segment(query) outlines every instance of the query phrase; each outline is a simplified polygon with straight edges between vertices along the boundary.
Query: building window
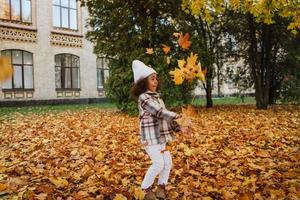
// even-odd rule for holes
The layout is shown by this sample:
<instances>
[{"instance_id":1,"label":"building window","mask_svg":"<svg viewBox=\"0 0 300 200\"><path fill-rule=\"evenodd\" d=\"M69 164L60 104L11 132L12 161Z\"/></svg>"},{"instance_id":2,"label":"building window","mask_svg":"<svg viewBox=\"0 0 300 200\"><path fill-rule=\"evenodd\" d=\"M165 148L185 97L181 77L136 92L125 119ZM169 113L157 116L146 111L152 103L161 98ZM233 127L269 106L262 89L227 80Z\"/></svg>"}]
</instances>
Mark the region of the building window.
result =
<instances>
[{"instance_id":1,"label":"building window","mask_svg":"<svg viewBox=\"0 0 300 200\"><path fill-rule=\"evenodd\" d=\"M13 21L29 23L33 22L32 21L32 9L31 0L0 0L0 19L8 20Z\"/></svg>"},{"instance_id":2,"label":"building window","mask_svg":"<svg viewBox=\"0 0 300 200\"><path fill-rule=\"evenodd\" d=\"M80 78L79 73L80 75L79 66L80 66L79 57L71 54L57 54L59 55L55 55L55 75L56 89L80 89Z\"/></svg>"},{"instance_id":3,"label":"building window","mask_svg":"<svg viewBox=\"0 0 300 200\"><path fill-rule=\"evenodd\" d=\"M77 5L76 0L53 0L53 26L56 27L70 29L77 30Z\"/></svg>"},{"instance_id":4,"label":"building window","mask_svg":"<svg viewBox=\"0 0 300 200\"><path fill-rule=\"evenodd\" d=\"M100 57L98 58L97 59L97 89L101 91L102 91L104 87L104 83L105 85L107 78L108 80L109 75L108 60L106 58Z\"/></svg>"},{"instance_id":5,"label":"building window","mask_svg":"<svg viewBox=\"0 0 300 200\"><path fill-rule=\"evenodd\" d=\"M2 88L5 89L21 90L32 89L34 88L33 83L33 54L29 52L20 50L5 50L1 51L1 56L8 56L11 58L11 62L13 67L13 71L14 71L13 75L9 80L5 81Z\"/></svg>"}]
</instances>

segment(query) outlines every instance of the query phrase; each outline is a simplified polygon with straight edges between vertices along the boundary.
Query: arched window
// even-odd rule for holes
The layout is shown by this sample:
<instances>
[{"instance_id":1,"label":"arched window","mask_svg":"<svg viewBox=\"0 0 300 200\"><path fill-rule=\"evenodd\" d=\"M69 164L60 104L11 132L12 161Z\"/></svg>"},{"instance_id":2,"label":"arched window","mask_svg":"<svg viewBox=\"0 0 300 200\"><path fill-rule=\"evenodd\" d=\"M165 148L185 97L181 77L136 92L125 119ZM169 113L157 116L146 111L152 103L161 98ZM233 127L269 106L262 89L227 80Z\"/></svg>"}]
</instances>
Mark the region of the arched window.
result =
<instances>
[{"instance_id":1,"label":"arched window","mask_svg":"<svg viewBox=\"0 0 300 200\"><path fill-rule=\"evenodd\" d=\"M14 72L12 77L4 83L2 88L5 89L12 89L19 90L32 89L34 88L33 79L33 54L29 52L21 50L4 50L0 52L2 56L8 56L10 57Z\"/></svg>"},{"instance_id":2,"label":"arched window","mask_svg":"<svg viewBox=\"0 0 300 200\"><path fill-rule=\"evenodd\" d=\"M24 22L31 23L32 21L32 12L31 7L32 9L31 0L0 0L0 18L6 20Z\"/></svg>"},{"instance_id":3,"label":"arched window","mask_svg":"<svg viewBox=\"0 0 300 200\"><path fill-rule=\"evenodd\" d=\"M103 91L104 84L109 76L108 59L107 59L103 57L98 57L97 60L97 89L101 91Z\"/></svg>"},{"instance_id":4,"label":"arched window","mask_svg":"<svg viewBox=\"0 0 300 200\"><path fill-rule=\"evenodd\" d=\"M55 55L55 75L56 89L80 89L80 79L79 75L80 73L79 68L80 64L79 57L71 54L59 54Z\"/></svg>"},{"instance_id":5,"label":"arched window","mask_svg":"<svg viewBox=\"0 0 300 200\"><path fill-rule=\"evenodd\" d=\"M77 22L77 1L75 0L52 0L52 8L53 22L53 26L56 27L70 29L76 30L78 29Z\"/></svg>"}]
</instances>

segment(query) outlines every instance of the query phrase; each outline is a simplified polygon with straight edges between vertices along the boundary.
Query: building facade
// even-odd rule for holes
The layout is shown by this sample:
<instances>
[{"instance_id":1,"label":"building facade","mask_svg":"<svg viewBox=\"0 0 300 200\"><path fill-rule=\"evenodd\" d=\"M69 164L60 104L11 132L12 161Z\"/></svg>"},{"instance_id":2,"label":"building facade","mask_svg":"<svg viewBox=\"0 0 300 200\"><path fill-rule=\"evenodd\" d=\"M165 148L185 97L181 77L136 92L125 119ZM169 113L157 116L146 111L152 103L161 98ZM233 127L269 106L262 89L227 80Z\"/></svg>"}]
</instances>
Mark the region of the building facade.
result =
<instances>
[{"instance_id":1,"label":"building facade","mask_svg":"<svg viewBox=\"0 0 300 200\"><path fill-rule=\"evenodd\" d=\"M80 3L75 0L0 0L0 55L10 57L13 67L14 74L12 78L4 82L0 83L0 102L13 102L35 100L55 100L63 102L65 100L77 100L100 99L104 97L103 84L108 75L107 60L96 56L93 52L93 44L84 38L87 31L85 22L88 16L87 8L80 7Z\"/></svg>"}]
</instances>

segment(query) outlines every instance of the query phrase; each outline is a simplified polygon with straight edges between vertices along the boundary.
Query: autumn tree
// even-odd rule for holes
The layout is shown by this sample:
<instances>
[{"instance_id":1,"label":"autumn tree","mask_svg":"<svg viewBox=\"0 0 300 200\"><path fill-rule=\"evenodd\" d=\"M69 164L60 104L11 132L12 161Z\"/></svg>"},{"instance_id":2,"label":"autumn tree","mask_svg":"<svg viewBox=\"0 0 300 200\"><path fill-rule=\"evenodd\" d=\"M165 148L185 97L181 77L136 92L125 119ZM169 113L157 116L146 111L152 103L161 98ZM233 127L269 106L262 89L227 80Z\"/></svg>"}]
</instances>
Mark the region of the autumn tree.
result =
<instances>
[{"instance_id":1,"label":"autumn tree","mask_svg":"<svg viewBox=\"0 0 300 200\"><path fill-rule=\"evenodd\" d=\"M278 28L278 22L287 21L286 28L295 35L300 27L300 4L296 1L274 1L270 0L260 1L247 1L233 0L229 1L217 0L206 1L200 0L184 0L182 5L185 10L195 16L201 16L208 24L213 20L214 16L224 15L228 10L236 14L241 14L245 23L245 29L243 31L247 34L248 40L246 48L247 52L246 59L247 64L249 64L254 81L256 104L257 108L262 109L266 109L270 101L270 90L271 82L274 70L273 66L275 66L277 62L277 56L281 49L277 46L276 40L279 36L276 36Z\"/></svg>"},{"instance_id":2,"label":"autumn tree","mask_svg":"<svg viewBox=\"0 0 300 200\"><path fill-rule=\"evenodd\" d=\"M191 93L197 83L185 83L179 86L174 85L168 72L173 69L176 65L174 60L167 64L163 51L156 51L152 54L146 54L146 48L161 48L162 44L172 46L174 39L173 32L186 32L192 30L192 22L185 17L187 16L180 7L181 0L149 1L123 1L119 0L115 1L104 1L88 0L83 2L88 8L90 16L88 22L91 28L87 35L88 39L94 42L95 46L94 50L97 55L104 55L111 58L110 69L111 78L110 76L107 86L108 96L117 102L121 109L127 111L136 109L136 105L129 96L130 87L133 81L131 67L132 60L139 59L152 66L158 71L161 83L161 92L167 104L176 106L189 103L192 99ZM181 58L188 55L189 51L175 51L173 47L170 54L174 57ZM197 48L197 36L191 37L193 47Z\"/></svg>"}]
</instances>

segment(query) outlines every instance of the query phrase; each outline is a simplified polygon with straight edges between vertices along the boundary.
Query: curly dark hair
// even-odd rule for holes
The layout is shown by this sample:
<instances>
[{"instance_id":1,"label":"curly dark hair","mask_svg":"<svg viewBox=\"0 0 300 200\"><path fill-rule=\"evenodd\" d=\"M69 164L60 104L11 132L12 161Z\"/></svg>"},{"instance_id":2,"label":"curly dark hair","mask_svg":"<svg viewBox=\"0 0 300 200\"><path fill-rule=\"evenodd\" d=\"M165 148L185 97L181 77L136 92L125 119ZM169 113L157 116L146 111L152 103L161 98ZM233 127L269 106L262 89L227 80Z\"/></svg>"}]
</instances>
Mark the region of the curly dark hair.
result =
<instances>
[{"instance_id":1,"label":"curly dark hair","mask_svg":"<svg viewBox=\"0 0 300 200\"><path fill-rule=\"evenodd\" d=\"M140 95L148 90L148 77L145 78L138 81L136 82L138 83L134 83L131 89L131 94L134 98L136 101ZM160 86L159 81L158 84L157 90L159 90Z\"/></svg>"}]
</instances>

